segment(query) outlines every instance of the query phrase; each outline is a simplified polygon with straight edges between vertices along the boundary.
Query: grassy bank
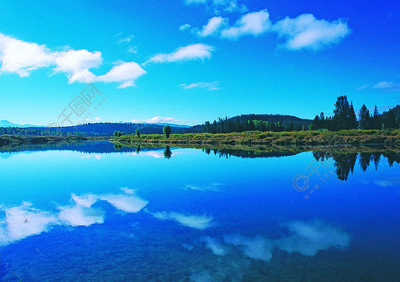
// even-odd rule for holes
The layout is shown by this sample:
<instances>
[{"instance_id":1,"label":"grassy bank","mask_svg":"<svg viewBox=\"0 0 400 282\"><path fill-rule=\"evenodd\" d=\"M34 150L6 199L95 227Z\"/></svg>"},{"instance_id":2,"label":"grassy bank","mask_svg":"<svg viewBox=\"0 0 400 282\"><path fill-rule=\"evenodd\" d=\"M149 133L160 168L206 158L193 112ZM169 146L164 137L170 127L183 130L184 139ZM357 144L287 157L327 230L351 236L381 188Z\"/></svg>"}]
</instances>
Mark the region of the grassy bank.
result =
<instances>
[{"instance_id":1,"label":"grassy bank","mask_svg":"<svg viewBox=\"0 0 400 282\"><path fill-rule=\"evenodd\" d=\"M163 134L151 134L143 135L139 138L134 134L124 135L112 138L110 141L128 143L158 143L174 145L186 144L199 145L214 145L218 144L241 145L285 146L308 146L331 145L359 145L382 144L400 146L400 130L342 130L337 132L319 131L274 132L262 132L256 131L237 133L221 133L217 134L201 133L171 134L168 139Z\"/></svg>"},{"instance_id":2,"label":"grassy bank","mask_svg":"<svg viewBox=\"0 0 400 282\"><path fill-rule=\"evenodd\" d=\"M91 140L106 139L104 138L92 137L70 136L31 136L11 135L0 135L0 147L9 146L17 146L29 144L43 144L63 142L73 142Z\"/></svg>"}]
</instances>

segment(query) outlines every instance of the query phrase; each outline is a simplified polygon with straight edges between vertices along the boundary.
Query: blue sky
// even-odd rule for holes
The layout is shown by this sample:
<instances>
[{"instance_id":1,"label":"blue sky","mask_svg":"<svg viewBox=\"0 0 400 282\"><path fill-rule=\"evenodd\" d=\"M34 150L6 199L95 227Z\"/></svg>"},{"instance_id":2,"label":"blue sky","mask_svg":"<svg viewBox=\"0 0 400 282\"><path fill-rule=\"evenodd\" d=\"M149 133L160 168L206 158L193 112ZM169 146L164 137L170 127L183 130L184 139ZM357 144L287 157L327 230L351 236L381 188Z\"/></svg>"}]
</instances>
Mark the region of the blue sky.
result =
<instances>
[{"instance_id":1,"label":"blue sky","mask_svg":"<svg viewBox=\"0 0 400 282\"><path fill-rule=\"evenodd\" d=\"M321 111L330 114L337 96L347 95L358 110L364 102L371 108L376 104L382 110L399 104L400 82L400 4L395 1L301 1L181 0L148 0L138 1L0 1L0 117L16 123L45 124L60 122L58 116L89 82L94 84L108 100L86 121L146 121L194 124L222 117L248 113L280 113L312 118Z\"/></svg>"}]
</instances>

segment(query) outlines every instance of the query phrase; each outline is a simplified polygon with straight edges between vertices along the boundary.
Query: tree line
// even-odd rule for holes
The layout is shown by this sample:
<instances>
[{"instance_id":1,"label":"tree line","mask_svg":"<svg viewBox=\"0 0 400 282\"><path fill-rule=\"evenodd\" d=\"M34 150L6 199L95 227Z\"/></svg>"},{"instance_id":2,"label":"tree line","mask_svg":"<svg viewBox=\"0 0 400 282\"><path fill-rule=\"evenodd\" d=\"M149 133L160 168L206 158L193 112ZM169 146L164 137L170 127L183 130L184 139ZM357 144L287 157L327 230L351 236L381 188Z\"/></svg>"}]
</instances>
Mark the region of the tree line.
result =
<instances>
[{"instance_id":1,"label":"tree line","mask_svg":"<svg viewBox=\"0 0 400 282\"><path fill-rule=\"evenodd\" d=\"M325 129L332 131L347 129L398 129L400 126L399 119L396 115L396 111L400 111L400 105L386 112L379 114L376 104L372 115L366 106L364 103L358 112L358 120L352 102L349 104L346 96L339 96L335 104L334 113L333 117L325 117L323 112L316 116L310 126L310 130Z\"/></svg>"},{"instance_id":2,"label":"tree line","mask_svg":"<svg viewBox=\"0 0 400 282\"><path fill-rule=\"evenodd\" d=\"M218 133L242 132L247 131L275 131L273 132L288 131L323 130L334 131L346 129L398 129L400 126L399 115L400 117L400 105L394 108L380 114L376 106L372 115L364 103L361 108L356 114L353 103L348 101L347 96L338 97L334 106L333 116L327 118L323 112L318 115L312 121L298 118L293 116L271 115L243 115L230 118L225 117L224 119L220 118L212 122L207 121L203 124L193 128L191 132Z\"/></svg>"}]
</instances>

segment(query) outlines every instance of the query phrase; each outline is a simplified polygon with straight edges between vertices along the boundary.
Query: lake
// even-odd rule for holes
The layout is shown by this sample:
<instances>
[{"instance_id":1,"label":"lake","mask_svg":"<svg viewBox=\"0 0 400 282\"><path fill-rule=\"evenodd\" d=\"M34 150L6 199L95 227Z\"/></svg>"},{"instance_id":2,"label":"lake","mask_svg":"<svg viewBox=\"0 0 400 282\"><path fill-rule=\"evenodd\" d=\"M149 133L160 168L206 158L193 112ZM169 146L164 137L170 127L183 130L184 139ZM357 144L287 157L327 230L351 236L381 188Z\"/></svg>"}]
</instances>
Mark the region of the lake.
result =
<instances>
[{"instance_id":1,"label":"lake","mask_svg":"<svg viewBox=\"0 0 400 282\"><path fill-rule=\"evenodd\" d=\"M121 148L105 141L50 148L40 148L0 153L1 186L0 191L0 281L52 281L56 280L83 281L116 280L137 281L266 281L355 281L394 281L400 278L400 153L388 149L359 152L355 149L342 152L337 150L313 151L289 154L256 154L234 150L210 150L179 148Z\"/></svg>"}]
</instances>

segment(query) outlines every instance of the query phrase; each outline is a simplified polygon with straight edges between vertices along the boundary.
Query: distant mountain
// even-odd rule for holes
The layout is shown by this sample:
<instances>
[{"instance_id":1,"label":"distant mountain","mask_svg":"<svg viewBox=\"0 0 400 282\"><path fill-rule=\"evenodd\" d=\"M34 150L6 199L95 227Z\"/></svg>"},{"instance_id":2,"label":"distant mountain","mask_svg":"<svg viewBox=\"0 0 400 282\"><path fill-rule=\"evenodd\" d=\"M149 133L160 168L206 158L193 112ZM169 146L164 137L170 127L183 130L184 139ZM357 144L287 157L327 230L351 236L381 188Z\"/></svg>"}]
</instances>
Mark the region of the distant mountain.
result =
<instances>
[{"instance_id":1,"label":"distant mountain","mask_svg":"<svg viewBox=\"0 0 400 282\"><path fill-rule=\"evenodd\" d=\"M296 126L297 124L304 125L308 125L313 121L308 119L303 119L295 116L289 115L284 115L274 114L276 115L268 114L246 114L244 115L237 116L230 118L233 122L234 121L238 119L241 121L254 120L266 121L271 122L280 122L285 126L289 125L292 121Z\"/></svg>"},{"instance_id":2,"label":"distant mountain","mask_svg":"<svg viewBox=\"0 0 400 282\"><path fill-rule=\"evenodd\" d=\"M304 127L308 128L312 121L313 120L299 118L299 117L288 115L283 115L275 114L277 115L267 114L245 114L229 118L219 119L214 121L210 121L207 126L207 121L205 124L193 126L189 131L194 132L239 132L249 130L253 130L245 126L248 121L259 121L268 122L272 124L280 123L283 128L287 127L293 124L294 128L296 129ZM213 125L215 121L215 126Z\"/></svg>"},{"instance_id":3,"label":"distant mountain","mask_svg":"<svg viewBox=\"0 0 400 282\"><path fill-rule=\"evenodd\" d=\"M55 127L23 127L25 128L9 126L1 128L0 126L0 134L13 134L29 136L46 136L50 135L65 136L69 135L78 136L112 136L116 130L126 134L133 134L138 128L141 134L162 134L163 125L159 124L135 123L89 123L75 126ZM172 133L181 133L188 130L189 126L183 126L171 124Z\"/></svg>"},{"instance_id":4,"label":"distant mountain","mask_svg":"<svg viewBox=\"0 0 400 282\"><path fill-rule=\"evenodd\" d=\"M186 125L182 125L167 123L155 123L155 125L159 125L163 126L168 125L172 127L188 128L190 128L193 126ZM149 123L144 123L147 124Z\"/></svg>"},{"instance_id":5,"label":"distant mountain","mask_svg":"<svg viewBox=\"0 0 400 282\"><path fill-rule=\"evenodd\" d=\"M6 120L1 120L0 123L0 127L9 127L26 128L33 127L37 127L39 126L27 124L22 125L16 124L15 124Z\"/></svg>"}]
</instances>

